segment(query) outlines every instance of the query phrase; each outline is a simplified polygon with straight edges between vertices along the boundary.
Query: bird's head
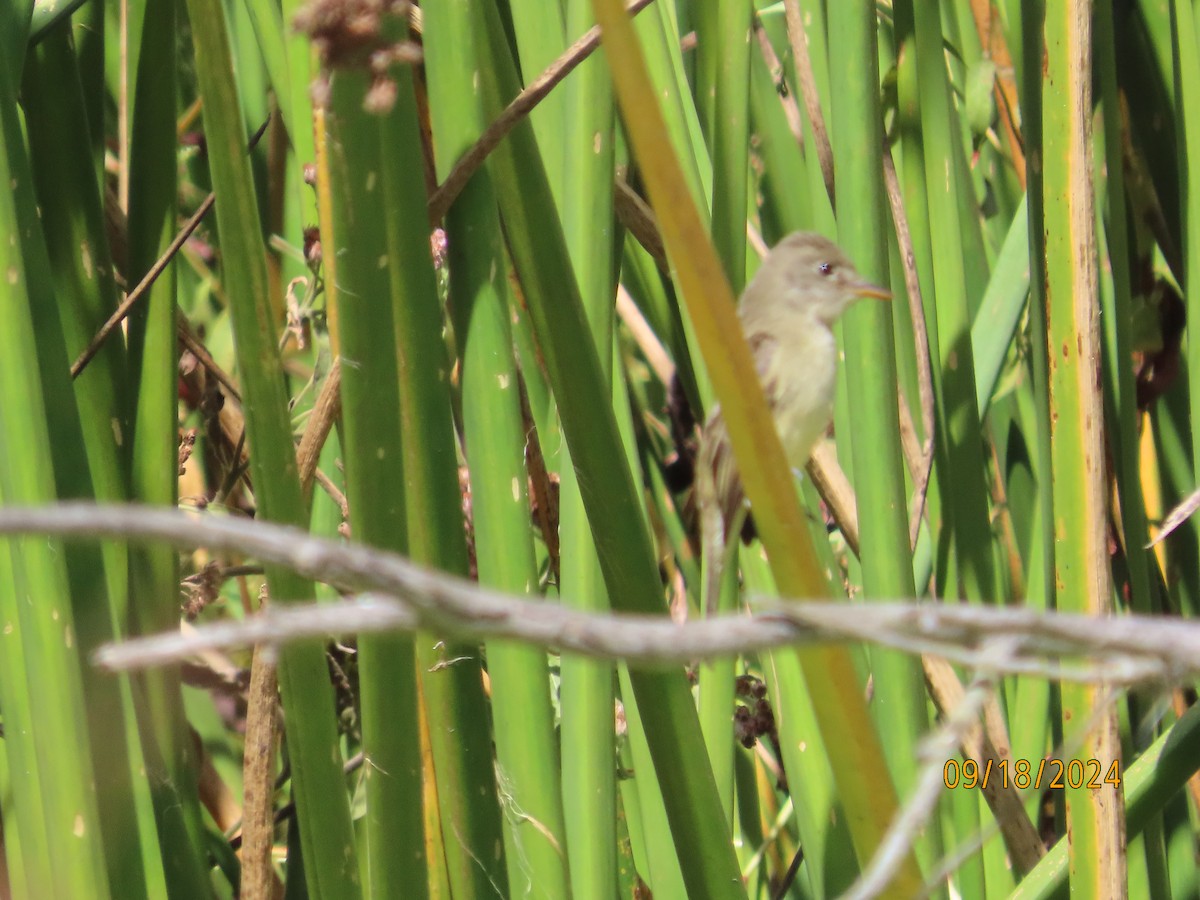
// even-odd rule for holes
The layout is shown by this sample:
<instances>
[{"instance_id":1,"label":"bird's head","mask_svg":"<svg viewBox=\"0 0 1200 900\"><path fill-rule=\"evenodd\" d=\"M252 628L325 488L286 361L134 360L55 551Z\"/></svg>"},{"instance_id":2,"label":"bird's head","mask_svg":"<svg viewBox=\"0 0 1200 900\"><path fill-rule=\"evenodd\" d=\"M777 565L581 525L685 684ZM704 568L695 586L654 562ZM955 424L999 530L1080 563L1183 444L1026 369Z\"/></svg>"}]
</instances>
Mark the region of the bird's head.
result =
<instances>
[{"instance_id":1,"label":"bird's head","mask_svg":"<svg viewBox=\"0 0 1200 900\"><path fill-rule=\"evenodd\" d=\"M742 318L759 318L766 314L798 314L814 317L827 326L832 324L850 304L861 298L890 299L891 293L865 280L837 245L822 235L810 232L796 232L786 237L775 246L764 260L757 274L747 286L741 302Z\"/></svg>"}]
</instances>

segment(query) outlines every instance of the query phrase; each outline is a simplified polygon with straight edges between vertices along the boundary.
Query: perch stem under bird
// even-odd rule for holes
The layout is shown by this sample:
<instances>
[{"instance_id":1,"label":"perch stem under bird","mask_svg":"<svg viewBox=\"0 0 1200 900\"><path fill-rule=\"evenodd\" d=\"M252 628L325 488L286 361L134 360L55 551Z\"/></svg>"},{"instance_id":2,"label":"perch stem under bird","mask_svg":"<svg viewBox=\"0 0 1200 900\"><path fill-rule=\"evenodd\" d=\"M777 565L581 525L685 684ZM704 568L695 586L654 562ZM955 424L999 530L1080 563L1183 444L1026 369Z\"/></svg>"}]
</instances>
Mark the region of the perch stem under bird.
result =
<instances>
[{"instance_id":1,"label":"perch stem under bird","mask_svg":"<svg viewBox=\"0 0 1200 900\"><path fill-rule=\"evenodd\" d=\"M861 298L890 299L890 292L865 280L837 245L819 234L799 231L784 238L769 253L739 299L739 317L756 364L756 369L790 466L800 471L831 421L836 381L837 346L831 327L850 304ZM720 408L714 409L703 428L697 458L696 489L701 524L702 548L708 559L705 580L705 611L714 611L726 556L743 523L747 508L741 481Z\"/></svg>"}]
</instances>

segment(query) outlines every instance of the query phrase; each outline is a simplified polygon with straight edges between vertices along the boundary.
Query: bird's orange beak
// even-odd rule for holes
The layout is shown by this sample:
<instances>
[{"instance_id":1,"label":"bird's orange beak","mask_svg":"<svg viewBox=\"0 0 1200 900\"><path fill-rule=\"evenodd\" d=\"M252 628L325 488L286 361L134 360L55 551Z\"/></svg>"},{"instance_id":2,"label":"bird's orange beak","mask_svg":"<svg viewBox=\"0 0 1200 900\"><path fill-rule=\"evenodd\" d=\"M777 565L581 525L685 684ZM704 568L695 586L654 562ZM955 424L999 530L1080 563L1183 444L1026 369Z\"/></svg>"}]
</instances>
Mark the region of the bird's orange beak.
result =
<instances>
[{"instance_id":1,"label":"bird's orange beak","mask_svg":"<svg viewBox=\"0 0 1200 900\"><path fill-rule=\"evenodd\" d=\"M867 298L888 301L892 299L892 293L889 291L870 283L864 282L855 286L854 293L857 298Z\"/></svg>"}]
</instances>

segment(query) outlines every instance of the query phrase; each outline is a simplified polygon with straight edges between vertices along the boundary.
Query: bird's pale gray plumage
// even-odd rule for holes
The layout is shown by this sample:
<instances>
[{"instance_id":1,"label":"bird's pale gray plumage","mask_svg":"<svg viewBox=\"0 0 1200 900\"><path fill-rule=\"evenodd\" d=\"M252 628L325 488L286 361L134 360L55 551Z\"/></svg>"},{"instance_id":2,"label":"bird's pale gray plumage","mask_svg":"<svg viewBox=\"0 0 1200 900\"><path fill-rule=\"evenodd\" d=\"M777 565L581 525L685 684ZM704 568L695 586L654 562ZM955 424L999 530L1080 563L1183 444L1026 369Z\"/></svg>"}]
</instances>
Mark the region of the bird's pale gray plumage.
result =
<instances>
[{"instance_id":1,"label":"bird's pale gray plumage","mask_svg":"<svg viewBox=\"0 0 1200 900\"><path fill-rule=\"evenodd\" d=\"M850 304L862 297L888 298L888 292L865 281L837 245L817 233L799 232L787 236L774 247L744 291L739 302L739 315L775 424L792 467L802 468L831 419L836 377L836 343L830 327ZM744 501L740 477L733 457L723 419L718 408L709 418L703 430L697 460L697 492L703 523L706 516L719 515L719 533L725 540Z\"/></svg>"}]
</instances>

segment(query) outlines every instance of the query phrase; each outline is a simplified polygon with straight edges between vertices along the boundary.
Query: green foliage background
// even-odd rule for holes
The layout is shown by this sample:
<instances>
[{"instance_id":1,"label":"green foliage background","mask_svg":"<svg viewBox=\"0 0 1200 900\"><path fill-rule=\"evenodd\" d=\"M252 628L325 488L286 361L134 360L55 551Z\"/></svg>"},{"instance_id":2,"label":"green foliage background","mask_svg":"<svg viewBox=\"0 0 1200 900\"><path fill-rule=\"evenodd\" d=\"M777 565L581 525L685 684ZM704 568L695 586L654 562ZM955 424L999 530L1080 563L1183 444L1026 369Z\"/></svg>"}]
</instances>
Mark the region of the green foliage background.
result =
<instances>
[{"instance_id":1,"label":"green foliage background","mask_svg":"<svg viewBox=\"0 0 1200 900\"><path fill-rule=\"evenodd\" d=\"M1088 612L1193 615L1200 600L1197 530L1189 523L1151 552L1151 525L1196 485L1200 366L1183 331L1200 259L1200 39L1192 0L935 2L656 0L625 27L615 0L425 0L410 18L399 0L208 0L0 4L0 217L0 504L35 505L66 499L196 505L337 534L345 501L352 538L503 590L594 610L700 615L699 570L686 494L669 490L668 366L698 411L722 398L762 538L739 555L746 591L869 600L907 597ZM275 704L245 707L247 655L133 677L99 675L87 655L105 641L178 627L180 580L209 561L158 547L8 539L0 553L0 792L7 885L13 896L566 897L836 896L855 884L922 772L921 740L947 711L928 662L872 647L767 653L684 671L640 669L498 641L461 646L428 634L363 637L353 649L291 646L276 658L284 740L263 749L239 733L247 719L273 720ZM892 894L1037 895L1184 896L1197 890L1193 773L1199 736L1186 689L1126 694L1110 705L1099 688L1018 677L1001 681L989 735L1009 761L1071 758L1118 765L1121 784L1023 796L1002 822L978 790L951 789L881 881ZM797 507L732 317L733 302L767 246L798 228L835 236L867 277L892 286L896 301L848 313L835 428L838 459L857 497L858 553L805 478ZM512 129L434 222L428 198L506 105L600 19L606 41ZM226 580L199 618L243 617L264 582L275 604L332 596L332 590L270 565ZM76 380L69 365L212 190L216 206ZM735 675L763 682L778 736L746 751L733 735ZM340 378L340 416L320 448L316 489L295 454L332 376ZM237 388L192 395L205 368L195 335ZM267 791L243 784L243 760L267 755L278 780ZM239 857L242 802L274 823ZM198 435L181 475L181 427ZM1031 851L1015 852L1012 834L1039 831ZM884 158L897 174L889 203Z\"/></svg>"}]
</instances>

